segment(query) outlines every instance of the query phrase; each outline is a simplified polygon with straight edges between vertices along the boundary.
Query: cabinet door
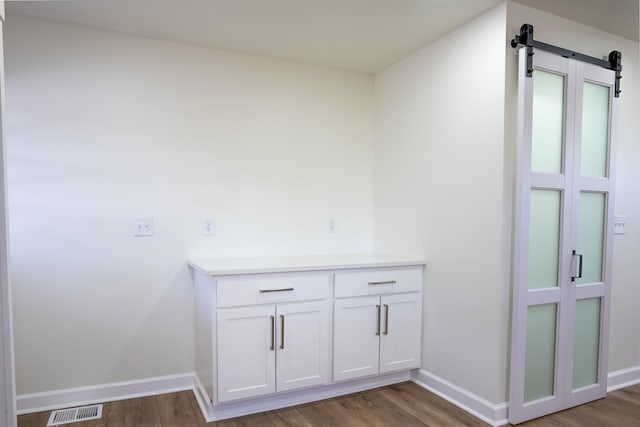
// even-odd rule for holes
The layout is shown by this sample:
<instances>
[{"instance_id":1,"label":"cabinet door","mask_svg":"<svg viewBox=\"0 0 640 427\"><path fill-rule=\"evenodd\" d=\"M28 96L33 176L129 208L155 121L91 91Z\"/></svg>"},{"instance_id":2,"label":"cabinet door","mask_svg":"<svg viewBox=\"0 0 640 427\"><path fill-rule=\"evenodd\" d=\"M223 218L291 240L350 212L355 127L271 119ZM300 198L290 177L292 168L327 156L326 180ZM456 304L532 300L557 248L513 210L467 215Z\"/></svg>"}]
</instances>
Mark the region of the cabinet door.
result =
<instances>
[{"instance_id":1,"label":"cabinet door","mask_svg":"<svg viewBox=\"0 0 640 427\"><path fill-rule=\"evenodd\" d=\"M304 387L325 384L329 379L329 325L328 301L296 304L278 305L276 311L277 331L276 384L277 391L284 391Z\"/></svg>"},{"instance_id":2,"label":"cabinet door","mask_svg":"<svg viewBox=\"0 0 640 427\"><path fill-rule=\"evenodd\" d=\"M380 350L380 373L398 370L416 368L420 366L421 342L421 292L389 296L382 296L381 301L382 306L381 321Z\"/></svg>"},{"instance_id":3,"label":"cabinet door","mask_svg":"<svg viewBox=\"0 0 640 427\"><path fill-rule=\"evenodd\" d=\"M219 310L217 314L218 394L218 401L223 402L231 400L252 397L275 392L275 306L260 306L247 308Z\"/></svg>"},{"instance_id":4,"label":"cabinet door","mask_svg":"<svg viewBox=\"0 0 640 427\"><path fill-rule=\"evenodd\" d=\"M334 301L334 381L343 380L377 374L378 372L380 323L380 297L375 296L356 298L350 298Z\"/></svg>"}]
</instances>

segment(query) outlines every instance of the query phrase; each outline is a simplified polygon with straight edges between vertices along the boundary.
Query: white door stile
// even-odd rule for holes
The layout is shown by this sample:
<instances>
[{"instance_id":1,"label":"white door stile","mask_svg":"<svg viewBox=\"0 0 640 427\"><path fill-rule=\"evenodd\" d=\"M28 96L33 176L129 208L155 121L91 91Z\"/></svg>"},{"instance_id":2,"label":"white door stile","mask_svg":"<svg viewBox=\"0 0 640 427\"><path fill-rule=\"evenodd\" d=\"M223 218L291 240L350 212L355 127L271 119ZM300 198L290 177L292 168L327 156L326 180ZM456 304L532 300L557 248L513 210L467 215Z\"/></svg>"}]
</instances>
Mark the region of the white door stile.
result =
<instances>
[{"instance_id":1,"label":"white door stile","mask_svg":"<svg viewBox=\"0 0 640 427\"><path fill-rule=\"evenodd\" d=\"M516 166L516 200L514 212L514 219L516 227L529 223L530 211L529 204L529 198L517 196L527 192L530 187L528 174L521 173L529 167L531 160L531 152L525 148L531 144L532 121L525 119L532 116L532 101L533 85L532 79L524 79L519 76L518 81L518 119L516 153L517 157ZM511 422L520 420L523 409L519 403L524 401L524 375L519 375L525 371L525 356L523 350L526 345L526 327L523 317L526 318L526 313L519 308L527 305L527 291L519 286L512 286L513 295L512 312L510 385L509 383L510 396L509 418ZM514 245L513 261L514 265L513 279L515 284L522 283L526 278L526 260L524 250L528 245L528 241L523 241ZM519 63L518 69L520 74L526 65L526 53L520 48L518 59ZM523 240L529 240L525 235Z\"/></svg>"}]
</instances>

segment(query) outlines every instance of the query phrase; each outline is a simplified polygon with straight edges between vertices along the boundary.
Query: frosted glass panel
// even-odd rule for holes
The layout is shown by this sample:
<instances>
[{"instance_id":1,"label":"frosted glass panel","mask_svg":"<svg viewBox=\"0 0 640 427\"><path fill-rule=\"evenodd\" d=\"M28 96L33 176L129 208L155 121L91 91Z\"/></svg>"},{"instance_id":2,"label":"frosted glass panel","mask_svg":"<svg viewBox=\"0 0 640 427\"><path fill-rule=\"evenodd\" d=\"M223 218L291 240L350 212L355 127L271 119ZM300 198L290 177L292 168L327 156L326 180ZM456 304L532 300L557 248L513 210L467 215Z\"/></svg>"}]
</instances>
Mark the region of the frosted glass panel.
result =
<instances>
[{"instance_id":1,"label":"frosted glass panel","mask_svg":"<svg viewBox=\"0 0 640 427\"><path fill-rule=\"evenodd\" d=\"M579 224L578 247L578 253L583 255L583 267L582 278L575 279L577 284L596 283L602 281L603 250L604 244L605 218L605 205L606 199L604 193L597 193L581 192L579 206Z\"/></svg>"},{"instance_id":2,"label":"frosted glass panel","mask_svg":"<svg viewBox=\"0 0 640 427\"><path fill-rule=\"evenodd\" d=\"M527 318L527 334L525 368L525 402L528 402L553 395L555 362L556 322L556 305L551 303L546 305L528 307Z\"/></svg>"},{"instance_id":3,"label":"frosted glass panel","mask_svg":"<svg viewBox=\"0 0 640 427\"><path fill-rule=\"evenodd\" d=\"M600 298L592 298L594 299L579 300L576 304L576 309L573 366L573 389L575 389L597 383L600 330Z\"/></svg>"},{"instance_id":4,"label":"frosted glass panel","mask_svg":"<svg viewBox=\"0 0 640 427\"><path fill-rule=\"evenodd\" d=\"M561 173L562 169L563 128L564 116L564 76L537 70L533 72L532 149L532 172Z\"/></svg>"},{"instance_id":5,"label":"frosted glass panel","mask_svg":"<svg viewBox=\"0 0 640 427\"><path fill-rule=\"evenodd\" d=\"M558 260L561 208L561 192L554 190L531 190L529 249L529 289L536 289L557 286L558 274Z\"/></svg>"},{"instance_id":6,"label":"frosted glass panel","mask_svg":"<svg viewBox=\"0 0 640 427\"><path fill-rule=\"evenodd\" d=\"M587 82L584 83L583 102L582 137L581 160L581 175L591 177L605 177L607 173L608 152L609 118L609 87L599 85Z\"/></svg>"}]
</instances>

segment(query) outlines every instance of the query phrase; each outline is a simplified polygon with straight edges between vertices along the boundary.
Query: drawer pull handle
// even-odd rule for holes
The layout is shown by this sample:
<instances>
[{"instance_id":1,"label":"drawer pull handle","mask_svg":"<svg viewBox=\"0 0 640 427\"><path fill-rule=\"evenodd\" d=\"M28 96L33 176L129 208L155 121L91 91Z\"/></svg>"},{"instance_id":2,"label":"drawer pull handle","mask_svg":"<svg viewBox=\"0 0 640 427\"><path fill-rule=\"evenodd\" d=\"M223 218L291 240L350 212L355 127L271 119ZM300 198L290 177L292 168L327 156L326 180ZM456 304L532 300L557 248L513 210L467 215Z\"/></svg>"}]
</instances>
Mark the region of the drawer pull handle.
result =
<instances>
[{"instance_id":1,"label":"drawer pull handle","mask_svg":"<svg viewBox=\"0 0 640 427\"><path fill-rule=\"evenodd\" d=\"M268 293L279 292L294 291L294 288L282 288L280 289L260 289L259 293Z\"/></svg>"},{"instance_id":2,"label":"drawer pull handle","mask_svg":"<svg viewBox=\"0 0 640 427\"><path fill-rule=\"evenodd\" d=\"M280 315L281 323L281 340L280 349L284 349L284 345L285 327L285 317L284 315Z\"/></svg>"},{"instance_id":3,"label":"drawer pull handle","mask_svg":"<svg viewBox=\"0 0 640 427\"><path fill-rule=\"evenodd\" d=\"M271 323L271 343L270 350L275 350L275 318L272 314L270 317Z\"/></svg>"},{"instance_id":4,"label":"drawer pull handle","mask_svg":"<svg viewBox=\"0 0 640 427\"><path fill-rule=\"evenodd\" d=\"M381 311L381 307L380 305L376 305L377 321L376 320L377 327L375 335L378 336L380 335L380 321Z\"/></svg>"},{"instance_id":5,"label":"drawer pull handle","mask_svg":"<svg viewBox=\"0 0 640 427\"><path fill-rule=\"evenodd\" d=\"M383 335L388 335L388 331L389 313L389 306L388 304L384 304L385 312L385 324L384 328Z\"/></svg>"},{"instance_id":6,"label":"drawer pull handle","mask_svg":"<svg viewBox=\"0 0 640 427\"><path fill-rule=\"evenodd\" d=\"M368 285L392 285L397 283L397 281L393 280L389 280L391 281L382 281L372 282L368 282Z\"/></svg>"}]
</instances>

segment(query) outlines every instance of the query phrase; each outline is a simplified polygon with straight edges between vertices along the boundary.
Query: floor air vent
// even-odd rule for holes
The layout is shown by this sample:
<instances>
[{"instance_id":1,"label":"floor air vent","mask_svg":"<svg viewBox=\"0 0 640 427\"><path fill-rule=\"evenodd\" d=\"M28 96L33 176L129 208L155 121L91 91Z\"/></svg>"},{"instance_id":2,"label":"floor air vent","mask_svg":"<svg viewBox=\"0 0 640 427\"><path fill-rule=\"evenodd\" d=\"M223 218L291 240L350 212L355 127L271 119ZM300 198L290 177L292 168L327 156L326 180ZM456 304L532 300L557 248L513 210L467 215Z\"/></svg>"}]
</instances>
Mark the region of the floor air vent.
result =
<instances>
[{"instance_id":1,"label":"floor air vent","mask_svg":"<svg viewBox=\"0 0 640 427\"><path fill-rule=\"evenodd\" d=\"M60 425L74 422L92 420L101 418L102 414L103 404L95 405L73 408L58 410L52 412L46 427Z\"/></svg>"}]
</instances>

